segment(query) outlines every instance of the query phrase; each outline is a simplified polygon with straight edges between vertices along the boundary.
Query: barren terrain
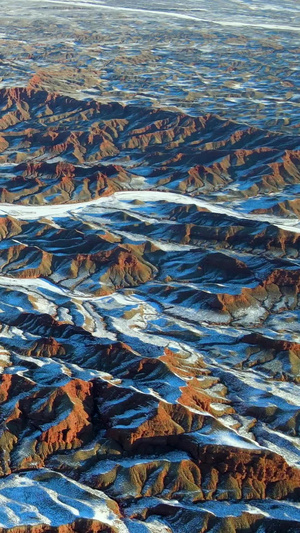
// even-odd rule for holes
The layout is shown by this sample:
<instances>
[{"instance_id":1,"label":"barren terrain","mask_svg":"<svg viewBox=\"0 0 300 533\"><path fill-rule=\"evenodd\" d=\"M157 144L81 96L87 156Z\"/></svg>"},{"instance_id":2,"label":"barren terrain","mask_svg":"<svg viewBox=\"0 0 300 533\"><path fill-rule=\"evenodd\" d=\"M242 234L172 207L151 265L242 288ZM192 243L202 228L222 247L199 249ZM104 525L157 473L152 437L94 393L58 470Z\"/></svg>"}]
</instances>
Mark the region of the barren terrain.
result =
<instances>
[{"instance_id":1,"label":"barren terrain","mask_svg":"<svg viewBox=\"0 0 300 533\"><path fill-rule=\"evenodd\" d=\"M1 6L0 70L2 78L0 93L0 410L0 531L14 533L118 533L236 533L300 532L299 407L300 182L299 83L297 59L300 29L299 8L292 2L265 4L258 2L219 2L214 14L204 3L137 5L131 2L18 1Z\"/></svg>"}]
</instances>

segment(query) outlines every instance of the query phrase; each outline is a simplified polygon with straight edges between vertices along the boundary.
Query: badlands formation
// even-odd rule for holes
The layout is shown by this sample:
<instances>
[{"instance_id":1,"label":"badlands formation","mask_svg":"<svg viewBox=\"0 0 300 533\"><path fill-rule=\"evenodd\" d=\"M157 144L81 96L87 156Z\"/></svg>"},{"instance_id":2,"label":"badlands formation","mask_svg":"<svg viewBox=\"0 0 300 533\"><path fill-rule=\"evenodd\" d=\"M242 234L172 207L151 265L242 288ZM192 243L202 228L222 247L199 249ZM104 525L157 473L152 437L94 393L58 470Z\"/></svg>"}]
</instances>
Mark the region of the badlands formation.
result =
<instances>
[{"instance_id":1,"label":"badlands formation","mask_svg":"<svg viewBox=\"0 0 300 533\"><path fill-rule=\"evenodd\" d=\"M36 2L37 15L20 0L15 0L20 20L17 34L16 8L0 7L5 32L0 39L2 83L0 102L0 533L300 533L299 381L300 367L300 199L300 145L295 54L299 41L296 21L291 27L290 1L281 14L278 3L258 5L248 30L244 11L256 2L241 2L216 15L210 28L204 3L198 1L194 10L163 13L158 2L144 12L132 2L100 4L95 1ZM97 68L96 49L103 58L101 77ZM240 49L249 50L247 71ZM271 25L263 16L270 10L275 18ZM278 98L275 119L270 102ZM202 72L194 60L200 50ZM259 87L247 86L251 75ZM235 28L230 9L237 12ZM274 70L267 69L272 54ZM174 48L166 44L172 34ZM232 57L238 47L239 60Z\"/></svg>"},{"instance_id":2,"label":"badlands formation","mask_svg":"<svg viewBox=\"0 0 300 533\"><path fill-rule=\"evenodd\" d=\"M300 281L299 254L299 137L266 131L208 114L199 118L164 110L77 100L44 91L16 88L1 91L1 256L0 271L2 376L0 390L1 414L1 531L23 532L140 531L247 531L297 531L299 527L299 455L297 438L299 427L298 391L299 381L299 303Z\"/></svg>"}]
</instances>

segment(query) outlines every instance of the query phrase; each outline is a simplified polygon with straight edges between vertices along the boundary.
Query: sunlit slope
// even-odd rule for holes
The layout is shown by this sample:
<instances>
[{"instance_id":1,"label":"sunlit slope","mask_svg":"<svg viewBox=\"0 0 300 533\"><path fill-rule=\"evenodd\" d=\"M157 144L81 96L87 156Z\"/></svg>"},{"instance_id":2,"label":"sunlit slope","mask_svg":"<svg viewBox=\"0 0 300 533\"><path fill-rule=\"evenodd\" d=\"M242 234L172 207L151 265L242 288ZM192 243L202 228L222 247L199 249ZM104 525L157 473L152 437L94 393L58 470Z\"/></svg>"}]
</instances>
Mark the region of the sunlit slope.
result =
<instances>
[{"instance_id":1,"label":"sunlit slope","mask_svg":"<svg viewBox=\"0 0 300 533\"><path fill-rule=\"evenodd\" d=\"M13 89L0 92L1 155L0 192L0 362L3 369L0 387L1 432L0 437L0 531L41 533L118 532L194 532L299 531L299 362L300 350L299 317L300 268L299 261L299 138L252 127L209 114L200 118L156 108L77 100L44 91Z\"/></svg>"}]
</instances>

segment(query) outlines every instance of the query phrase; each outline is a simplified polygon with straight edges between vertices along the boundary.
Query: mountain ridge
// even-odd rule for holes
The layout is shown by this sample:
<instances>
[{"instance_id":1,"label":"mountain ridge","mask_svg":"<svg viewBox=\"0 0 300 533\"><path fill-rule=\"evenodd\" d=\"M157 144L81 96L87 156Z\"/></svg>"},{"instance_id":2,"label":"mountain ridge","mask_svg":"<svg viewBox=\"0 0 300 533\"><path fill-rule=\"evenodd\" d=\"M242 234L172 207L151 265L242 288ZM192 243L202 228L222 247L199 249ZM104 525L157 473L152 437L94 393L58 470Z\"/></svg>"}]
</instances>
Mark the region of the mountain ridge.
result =
<instances>
[{"instance_id":1,"label":"mountain ridge","mask_svg":"<svg viewBox=\"0 0 300 533\"><path fill-rule=\"evenodd\" d=\"M294 196L300 185L299 138L250 127L213 116L197 117L154 109L86 101L20 88L0 91L1 154L0 195L0 363L3 369L0 386L1 427L0 442L0 494L6 501L0 514L0 530L20 533L99 531L184 533L192 527L197 531L252 531L299 527L299 407L296 400L299 381L299 305L300 283L299 254L299 209ZM11 500L8 492L19 484L25 488L19 504ZM46 514L33 496L42 492L52 511ZM91 508L91 497L98 511Z\"/></svg>"}]
</instances>

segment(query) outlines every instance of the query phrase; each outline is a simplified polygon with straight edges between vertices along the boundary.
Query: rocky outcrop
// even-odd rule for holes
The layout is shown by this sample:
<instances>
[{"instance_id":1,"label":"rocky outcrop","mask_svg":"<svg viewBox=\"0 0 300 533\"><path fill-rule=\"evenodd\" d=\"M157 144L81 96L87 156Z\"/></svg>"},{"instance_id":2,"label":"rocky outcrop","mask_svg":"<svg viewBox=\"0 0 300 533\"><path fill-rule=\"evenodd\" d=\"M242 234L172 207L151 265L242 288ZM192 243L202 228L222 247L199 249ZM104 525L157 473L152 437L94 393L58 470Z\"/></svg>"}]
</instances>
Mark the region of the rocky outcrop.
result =
<instances>
[{"instance_id":1,"label":"rocky outcrop","mask_svg":"<svg viewBox=\"0 0 300 533\"><path fill-rule=\"evenodd\" d=\"M0 90L1 155L0 276L0 408L1 416L0 439L0 531L45 533L162 531L166 533L206 532L297 531L300 520L295 502L299 499L299 411L297 392L299 381L299 231L297 201L292 197L299 184L297 138L227 121L209 113L200 117L153 108L75 99L36 89L40 81L34 78L28 89Z\"/></svg>"}]
</instances>

